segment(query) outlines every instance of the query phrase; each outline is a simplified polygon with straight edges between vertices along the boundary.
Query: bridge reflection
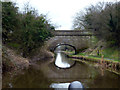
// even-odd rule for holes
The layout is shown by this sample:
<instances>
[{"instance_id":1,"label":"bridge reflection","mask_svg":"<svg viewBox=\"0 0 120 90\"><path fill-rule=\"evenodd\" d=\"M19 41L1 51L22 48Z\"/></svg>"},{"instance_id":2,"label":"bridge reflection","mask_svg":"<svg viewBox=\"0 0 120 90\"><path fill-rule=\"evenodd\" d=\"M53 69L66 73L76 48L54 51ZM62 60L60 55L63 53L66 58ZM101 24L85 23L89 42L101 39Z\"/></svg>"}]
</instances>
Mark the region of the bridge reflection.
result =
<instances>
[{"instance_id":1,"label":"bridge reflection","mask_svg":"<svg viewBox=\"0 0 120 90\"><path fill-rule=\"evenodd\" d=\"M54 53L55 51L56 56L55 63L56 66L60 68L69 68L75 64L75 61L71 60L69 59L71 58L68 58L65 52L69 51L73 51L75 54L74 49L75 48L65 45L60 45L56 47Z\"/></svg>"}]
</instances>

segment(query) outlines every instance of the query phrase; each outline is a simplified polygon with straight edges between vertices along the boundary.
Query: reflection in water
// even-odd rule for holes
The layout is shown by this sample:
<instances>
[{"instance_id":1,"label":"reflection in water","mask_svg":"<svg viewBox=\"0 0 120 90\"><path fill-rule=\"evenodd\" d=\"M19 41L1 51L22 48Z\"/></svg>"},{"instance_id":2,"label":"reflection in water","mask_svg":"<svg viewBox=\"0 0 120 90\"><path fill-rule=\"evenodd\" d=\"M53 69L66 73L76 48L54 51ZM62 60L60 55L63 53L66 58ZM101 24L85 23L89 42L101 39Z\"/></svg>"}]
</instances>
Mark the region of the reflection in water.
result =
<instances>
[{"instance_id":1,"label":"reflection in water","mask_svg":"<svg viewBox=\"0 0 120 90\"><path fill-rule=\"evenodd\" d=\"M17 75L13 75L12 77L8 75L7 75L3 77L2 86L4 88L11 88L12 85L12 88L49 88L52 83L53 86L51 87L66 87L67 85L66 83L69 83L73 81L79 81L83 84L85 88L120 88L120 75L117 75L111 72L104 70L104 74L102 77L100 68L95 68L90 65L86 64L82 62L76 62L75 66L69 69L59 69L54 66L54 62L51 63L52 60L47 60L47 59L43 61L39 61L38 60L37 65L31 65L29 69L23 70ZM62 90L61 88L60 90ZM64 84L65 83L65 86Z\"/></svg>"},{"instance_id":2,"label":"reflection in water","mask_svg":"<svg viewBox=\"0 0 120 90\"><path fill-rule=\"evenodd\" d=\"M13 73L9 75L9 74L3 77L2 86L4 88L49 88L49 86L53 88L57 87L62 88L67 88L70 82L76 81L80 81L85 87L86 88L120 88L120 75L117 75L111 72L104 70L103 69L103 68L94 67L88 64L86 64L82 62L76 62L75 66L69 69L59 69L54 66L54 64L53 60L45 59L46 60L41 60L36 63L36 64L31 65L29 69L23 70L18 74L14 75L14 73ZM65 48L59 48L58 52L55 53L57 54L55 63L56 65L57 66L61 68L67 68L71 66L75 63L74 60L69 60L62 50Z\"/></svg>"},{"instance_id":3,"label":"reflection in water","mask_svg":"<svg viewBox=\"0 0 120 90\"><path fill-rule=\"evenodd\" d=\"M101 71L101 75L104 76L104 68L101 67L100 69Z\"/></svg>"},{"instance_id":4,"label":"reflection in water","mask_svg":"<svg viewBox=\"0 0 120 90\"><path fill-rule=\"evenodd\" d=\"M70 68L73 64L74 66L75 61L73 61L68 58L67 57L63 52L58 52L56 57L55 64L57 66L61 68Z\"/></svg>"},{"instance_id":5,"label":"reflection in water","mask_svg":"<svg viewBox=\"0 0 120 90\"><path fill-rule=\"evenodd\" d=\"M66 87L66 90L68 89L70 83L52 83L50 86L50 88L64 88L65 89Z\"/></svg>"},{"instance_id":6,"label":"reflection in water","mask_svg":"<svg viewBox=\"0 0 120 90\"><path fill-rule=\"evenodd\" d=\"M58 46L55 50L54 53L55 51L56 55L55 65L60 68L69 68L75 64L75 61L71 60L70 61L70 57L69 59L65 53L65 52L69 51L73 51L74 54L74 50L73 47L72 47L65 45L60 45L62 46Z\"/></svg>"}]
</instances>

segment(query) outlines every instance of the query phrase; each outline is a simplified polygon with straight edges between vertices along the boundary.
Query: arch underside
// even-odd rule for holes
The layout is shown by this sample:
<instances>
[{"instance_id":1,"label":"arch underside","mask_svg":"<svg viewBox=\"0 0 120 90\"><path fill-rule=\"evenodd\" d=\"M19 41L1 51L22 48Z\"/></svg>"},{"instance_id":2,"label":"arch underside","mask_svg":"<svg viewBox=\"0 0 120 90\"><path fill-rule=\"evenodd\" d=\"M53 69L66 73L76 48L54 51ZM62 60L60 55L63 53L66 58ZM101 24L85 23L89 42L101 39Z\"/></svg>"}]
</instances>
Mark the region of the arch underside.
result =
<instances>
[{"instance_id":1,"label":"arch underside","mask_svg":"<svg viewBox=\"0 0 120 90\"><path fill-rule=\"evenodd\" d=\"M52 50L55 51L56 49L56 48L63 45L72 47L74 50L76 55L77 52L75 46L68 44L61 43L61 44L56 45L54 49Z\"/></svg>"}]
</instances>

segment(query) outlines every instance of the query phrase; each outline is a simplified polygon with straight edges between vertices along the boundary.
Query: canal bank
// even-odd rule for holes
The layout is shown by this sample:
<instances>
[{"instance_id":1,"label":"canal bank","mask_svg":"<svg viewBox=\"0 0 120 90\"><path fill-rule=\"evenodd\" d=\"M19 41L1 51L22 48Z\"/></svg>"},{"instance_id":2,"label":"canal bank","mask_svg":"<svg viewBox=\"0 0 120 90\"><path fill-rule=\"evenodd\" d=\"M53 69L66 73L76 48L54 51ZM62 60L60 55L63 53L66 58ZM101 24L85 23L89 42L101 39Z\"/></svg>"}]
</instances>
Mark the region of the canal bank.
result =
<instances>
[{"instance_id":1,"label":"canal bank","mask_svg":"<svg viewBox=\"0 0 120 90\"><path fill-rule=\"evenodd\" d=\"M120 62L118 61L107 59L102 56L101 58L91 56L87 56L86 54L86 56L82 55L68 55L69 58L72 58L77 61L83 61L89 64L93 64L95 66L99 66L104 68L105 69L120 75Z\"/></svg>"},{"instance_id":2,"label":"canal bank","mask_svg":"<svg viewBox=\"0 0 120 90\"><path fill-rule=\"evenodd\" d=\"M46 53L47 57L42 59L40 57L40 53L37 52L33 54L39 53L37 54L39 56L35 58L33 58L33 62L36 62L29 65L31 66L28 67L30 68L21 70L18 74L11 73L10 75L5 75L3 79L3 88L51 88L49 87L53 84L70 83L74 81L79 81L83 84L85 88L120 88L119 83L120 85L120 75L115 74L111 72L104 70L100 67L97 68L92 66L89 64L87 64L81 60L79 61L74 61L76 60L71 58L71 60L76 62L73 66L73 63L71 68L63 69L56 67L55 62L57 60L61 60L57 58L60 57L62 62L64 61L66 63L70 61L69 58L66 57L66 55L64 56L61 54L56 55L55 58L49 57ZM45 55L45 52L42 54ZM113 81L115 82L110 82Z\"/></svg>"},{"instance_id":3,"label":"canal bank","mask_svg":"<svg viewBox=\"0 0 120 90\"><path fill-rule=\"evenodd\" d=\"M2 51L3 49L2 56L2 88L49 88L49 85L53 82L51 82L45 77L43 73L39 68L43 68L38 66L40 66L42 62L46 62L48 60L53 58L53 54L45 49L45 48L44 46L41 50L41 48L39 48L35 51L33 51L29 57L25 58L21 55L21 53L16 50L9 48L11 47L3 46ZM40 62L39 63L39 64L36 63ZM34 78L34 79L31 78L35 77ZM40 77L42 78L39 78Z\"/></svg>"},{"instance_id":4,"label":"canal bank","mask_svg":"<svg viewBox=\"0 0 120 90\"><path fill-rule=\"evenodd\" d=\"M28 61L31 61L27 58L24 58L20 55L17 54L16 51L5 46L2 46L2 73L3 77L6 73L11 73L19 71L17 70L28 69L29 68L30 62Z\"/></svg>"},{"instance_id":5,"label":"canal bank","mask_svg":"<svg viewBox=\"0 0 120 90\"><path fill-rule=\"evenodd\" d=\"M106 42L103 40L99 40L101 41L97 41L97 43L93 45L86 49L87 48L80 49L82 50L76 50L78 51L76 55L75 54L71 54L72 52L65 51L65 53L69 56L67 57L72 58L76 60L77 61L83 61L89 64L93 64L95 66L99 66L105 69L120 75L120 51L118 47L111 47L107 46Z\"/></svg>"},{"instance_id":6,"label":"canal bank","mask_svg":"<svg viewBox=\"0 0 120 90\"><path fill-rule=\"evenodd\" d=\"M45 49L45 46L41 48L39 48L35 50L31 53L30 54L29 56L25 58L26 57L23 57L21 52L16 49L11 48L4 45L3 44L2 51L2 67L1 65L2 69L2 73L4 76L7 72L8 73L18 72L23 69L28 69L30 65L35 63L40 60L44 60L49 58L53 58L54 56L54 54L50 52Z\"/></svg>"},{"instance_id":7,"label":"canal bank","mask_svg":"<svg viewBox=\"0 0 120 90\"><path fill-rule=\"evenodd\" d=\"M28 69L24 70L22 70L19 74L15 75L9 76L4 77L3 82L4 83L3 86L5 88L39 88L51 88L49 87L53 84L61 84L70 83L74 81L79 81L83 84L85 88L120 88L119 84L120 84L119 78L120 79L119 75L115 74L105 70L103 70L100 68L96 68L92 66L81 61L76 61L76 64L70 68L68 69L61 69L55 66L55 63L54 65L56 59L45 59L43 60L36 61L36 64L32 64ZM112 82L113 81L115 82Z\"/></svg>"}]
</instances>

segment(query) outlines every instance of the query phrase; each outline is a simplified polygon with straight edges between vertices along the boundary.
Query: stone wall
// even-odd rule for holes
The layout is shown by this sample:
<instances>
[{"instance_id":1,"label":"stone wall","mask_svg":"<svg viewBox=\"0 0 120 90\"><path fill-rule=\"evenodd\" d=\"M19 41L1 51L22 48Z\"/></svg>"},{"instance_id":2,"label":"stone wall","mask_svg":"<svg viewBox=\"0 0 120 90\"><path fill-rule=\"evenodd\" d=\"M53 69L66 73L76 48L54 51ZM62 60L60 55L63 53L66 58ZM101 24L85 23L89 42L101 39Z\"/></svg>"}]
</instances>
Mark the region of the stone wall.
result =
<instances>
[{"instance_id":1,"label":"stone wall","mask_svg":"<svg viewBox=\"0 0 120 90\"><path fill-rule=\"evenodd\" d=\"M78 50L83 48L88 47L92 45L92 36L57 36L50 38L46 43L48 47L49 50L53 50L58 44L69 44L73 46Z\"/></svg>"}]
</instances>

